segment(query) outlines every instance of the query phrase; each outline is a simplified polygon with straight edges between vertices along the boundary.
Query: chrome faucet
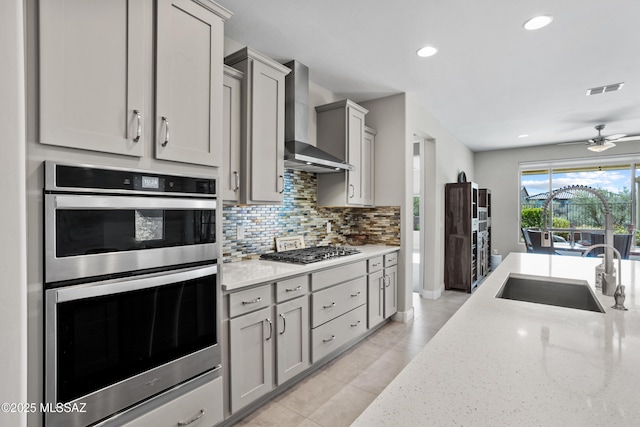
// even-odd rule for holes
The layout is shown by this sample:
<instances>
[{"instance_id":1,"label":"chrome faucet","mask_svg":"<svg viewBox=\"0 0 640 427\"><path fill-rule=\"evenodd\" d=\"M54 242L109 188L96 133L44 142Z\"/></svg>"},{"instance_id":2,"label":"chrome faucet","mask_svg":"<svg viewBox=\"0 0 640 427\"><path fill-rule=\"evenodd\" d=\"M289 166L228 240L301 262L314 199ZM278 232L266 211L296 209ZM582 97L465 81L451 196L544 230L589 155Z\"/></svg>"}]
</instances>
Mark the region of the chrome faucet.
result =
<instances>
[{"instance_id":1,"label":"chrome faucet","mask_svg":"<svg viewBox=\"0 0 640 427\"><path fill-rule=\"evenodd\" d=\"M575 191L583 191L595 195L600 200L603 205L605 213L605 231L604 235L605 257L605 274L612 276L613 274L613 250L616 250L613 246L613 224L610 207L604 196L603 196L601 192L591 187L580 185L573 185L560 188L552 192L545 201L542 209L543 229L542 236L547 230L547 223L546 219L547 215L547 209L550 202L559 194L566 191L572 192ZM620 255L618 251L618 255L620 259Z\"/></svg>"},{"instance_id":2,"label":"chrome faucet","mask_svg":"<svg viewBox=\"0 0 640 427\"><path fill-rule=\"evenodd\" d=\"M610 274L604 273L602 279L602 295L613 296L615 300L615 305L611 308L622 310L627 310L624 306L624 301L626 296L624 292L625 286L622 286L621 281L621 255L619 251L612 246L605 244L597 244L592 246L582 254L582 257L586 257L586 255L594 249L600 247L610 248L618 257L618 282L616 286L615 281L615 274Z\"/></svg>"}]
</instances>

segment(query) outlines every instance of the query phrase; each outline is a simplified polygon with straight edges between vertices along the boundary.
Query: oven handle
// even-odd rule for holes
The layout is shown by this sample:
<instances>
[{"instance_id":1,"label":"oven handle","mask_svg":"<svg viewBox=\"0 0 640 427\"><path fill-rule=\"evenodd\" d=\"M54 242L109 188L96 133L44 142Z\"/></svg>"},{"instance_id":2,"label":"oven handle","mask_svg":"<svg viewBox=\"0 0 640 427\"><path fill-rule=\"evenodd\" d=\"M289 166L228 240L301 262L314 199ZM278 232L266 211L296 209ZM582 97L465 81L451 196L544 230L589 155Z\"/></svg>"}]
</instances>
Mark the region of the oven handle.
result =
<instances>
[{"instance_id":1,"label":"oven handle","mask_svg":"<svg viewBox=\"0 0 640 427\"><path fill-rule=\"evenodd\" d=\"M181 210L202 209L207 210L216 209L217 204L217 200L203 199L169 198L161 197L138 197L116 196L73 195L59 195L53 195L53 201L55 209L75 209L79 210L104 209L168 209Z\"/></svg>"},{"instance_id":2,"label":"oven handle","mask_svg":"<svg viewBox=\"0 0 640 427\"><path fill-rule=\"evenodd\" d=\"M217 274L217 264L205 267L198 267L172 272L155 273L137 278L131 278L115 281L111 280L90 284L55 289L57 303L115 294L162 286L183 281L191 280L211 275Z\"/></svg>"}]
</instances>

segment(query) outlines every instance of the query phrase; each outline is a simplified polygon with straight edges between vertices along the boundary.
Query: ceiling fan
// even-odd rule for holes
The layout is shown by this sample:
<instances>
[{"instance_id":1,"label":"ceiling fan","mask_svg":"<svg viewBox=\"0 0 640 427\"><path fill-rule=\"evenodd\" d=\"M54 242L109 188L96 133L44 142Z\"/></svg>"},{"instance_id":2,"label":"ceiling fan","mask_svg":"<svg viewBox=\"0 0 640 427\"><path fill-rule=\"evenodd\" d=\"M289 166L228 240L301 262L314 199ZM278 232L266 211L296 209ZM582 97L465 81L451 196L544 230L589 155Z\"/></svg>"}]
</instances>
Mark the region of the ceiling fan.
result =
<instances>
[{"instance_id":1,"label":"ceiling fan","mask_svg":"<svg viewBox=\"0 0 640 427\"><path fill-rule=\"evenodd\" d=\"M616 140L620 140L628 135L624 134L616 134L608 136L602 136L601 131L605 128L605 124L600 124L594 127L598 132L597 136L591 139L586 142L570 142L560 143L557 145L572 145L579 144L586 145L589 150L596 152L602 152L617 145L612 141ZM624 139L630 139L630 137Z\"/></svg>"},{"instance_id":2,"label":"ceiling fan","mask_svg":"<svg viewBox=\"0 0 640 427\"><path fill-rule=\"evenodd\" d=\"M589 140L586 145L589 150L597 152L602 152L617 145L611 141L617 140L626 136L626 134L617 134L611 135L606 137L601 135L601 132L605 127L604 123L599 125L595 126L595 128L598 132L598 136L594 138Z\"/></svg>"}]
</instances>

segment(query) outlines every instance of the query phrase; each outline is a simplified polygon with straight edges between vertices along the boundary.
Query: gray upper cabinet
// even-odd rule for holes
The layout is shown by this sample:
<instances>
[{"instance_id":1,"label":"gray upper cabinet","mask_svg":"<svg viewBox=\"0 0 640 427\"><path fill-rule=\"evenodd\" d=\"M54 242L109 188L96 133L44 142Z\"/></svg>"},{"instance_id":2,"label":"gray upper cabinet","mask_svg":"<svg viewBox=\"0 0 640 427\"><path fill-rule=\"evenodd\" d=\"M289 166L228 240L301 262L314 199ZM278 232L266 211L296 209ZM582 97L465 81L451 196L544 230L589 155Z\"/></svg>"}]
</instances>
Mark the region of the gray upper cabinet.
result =
<instances>
[{"instance_id":1,"label":"gray upper cabinet","mask_svg":"<svg viewBox=\"0 0 640 427\"><path fill-rule=\"evenodd\" d=\"M159 0L157 4L156 112L156 158L212 166L222 166L222 111L224 18L220 16L215 4L206 2L195 3L191 0Z\"/></svg>"},{"instance_id":2,"label":"gray upper cabinet","mask_svg":"<svg viewBox=\"0 0 640 427\"><path fill-rule=\"evenodd\" d=\"M119 0L53 0L40 2L39 26L40 40L40 141L46 144L141 157L147 153L143 144L157 140L155 156L161 159L219 167L222 159L222 69L224 34L224 21L231 16L230 12L210 0L160 0L154 3L157 20L155 42L148 30L153 13L150 2ZM155 48L156 56L155 95L156 111L153 115L149 80L153 78L149 61Z\"/></svg>"},{"instance_id":3,"label":"gray upper cabinet","mask_svg":"<svg viewBox=\"0 0 640 427\"><path fill-rule=\"evenodd\" d=\"M148 130L144 123L149 117L150 111L145 111L144 83L148 76L145 64L146 50L150 48L150 41L143 30L146 16L145 3L141 1L113 0L105 1L69 0L48 1L39 2L40 68L40 141L46 144L137 156L142 156L144 152L142 133Z\"/></svg>"},{"instance_id":4,"label":"gray upper cabinet","mask_svg":"<svg viewBox=\"0 0 640 427\"><path fill-rule=\"evenodd\" d=\"M220 183L224 201L234 203L239 203L240 199L240 182L241 128L241 88L243 73L225 65L224 70L223 95L223 161L225 166Z\"/></svg>"},{"instance_id":5,"label":"gray upper cabinet","mask_svg":"<svg viewBox=\"0 0 640 427\"><path fill-rule=\"evenodd\" d=\"M244 73L242 88L242 131L241 154L240 202L248 204L257 203L279 203L283 201L284 185L284 80L290 69L249 48L245 48L225 58L225 63Z\"/></svg>"},{"instance_id":6,"label":"gray upper cabinet","mask_svg":"<svg viewBox=\"0 0 640 427\"><path fill-rule=\"evenodd\" d=\"M343 159L354 166L354 170L345 172L318 175L318 206L372 206L374 202L373 195L373 170L375 131L371 130L366 131L365 118L368 110L349 100L344 100L316 107L317 115L317 146L339 158Z\"/></svg>"}]
</instances>

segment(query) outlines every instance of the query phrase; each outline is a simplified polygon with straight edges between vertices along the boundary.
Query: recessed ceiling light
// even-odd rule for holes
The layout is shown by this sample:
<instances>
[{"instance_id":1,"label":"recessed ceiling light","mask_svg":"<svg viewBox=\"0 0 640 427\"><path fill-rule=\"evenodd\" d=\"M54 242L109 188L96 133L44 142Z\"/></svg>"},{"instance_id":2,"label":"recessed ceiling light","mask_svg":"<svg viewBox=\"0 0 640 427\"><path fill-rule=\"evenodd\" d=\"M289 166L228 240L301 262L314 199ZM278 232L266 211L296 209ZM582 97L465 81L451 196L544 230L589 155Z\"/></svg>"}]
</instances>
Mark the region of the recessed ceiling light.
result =
<instances>
[{"instance_id":1,"label":"recessed ceiling light","mask_svg":"<svg viewBox=\"0 0 640 427\"><path fill-rule=\"evenodd\" d=\"M434 55L437 53L438 49L432 46L426 46L421 48L416 52L418 56L423 57L429 57Z\"/></svg>"},{"instance_id":2,"label":"recessed ceiling light","mask_svg":"<svg viewBox=\"0 0 640 427\"><path fill-rule=\"evenodd\" d=\"M549 15L541 15L532 18L526 21L523 25L526 30L536 30L544 27L548 25L553 21L553 17Z\"/></svg>"},{"instance_id":3,"label":"recessed ceiling light","mask_svg":"<svg viewBox=\"0 0 640 427\"><path fill-rule=\"evenodd\" d=\"M528 134L522 134L517 136L519 137L517 138L525 138L529 136Z\"/></svg>"}]
</instances>

